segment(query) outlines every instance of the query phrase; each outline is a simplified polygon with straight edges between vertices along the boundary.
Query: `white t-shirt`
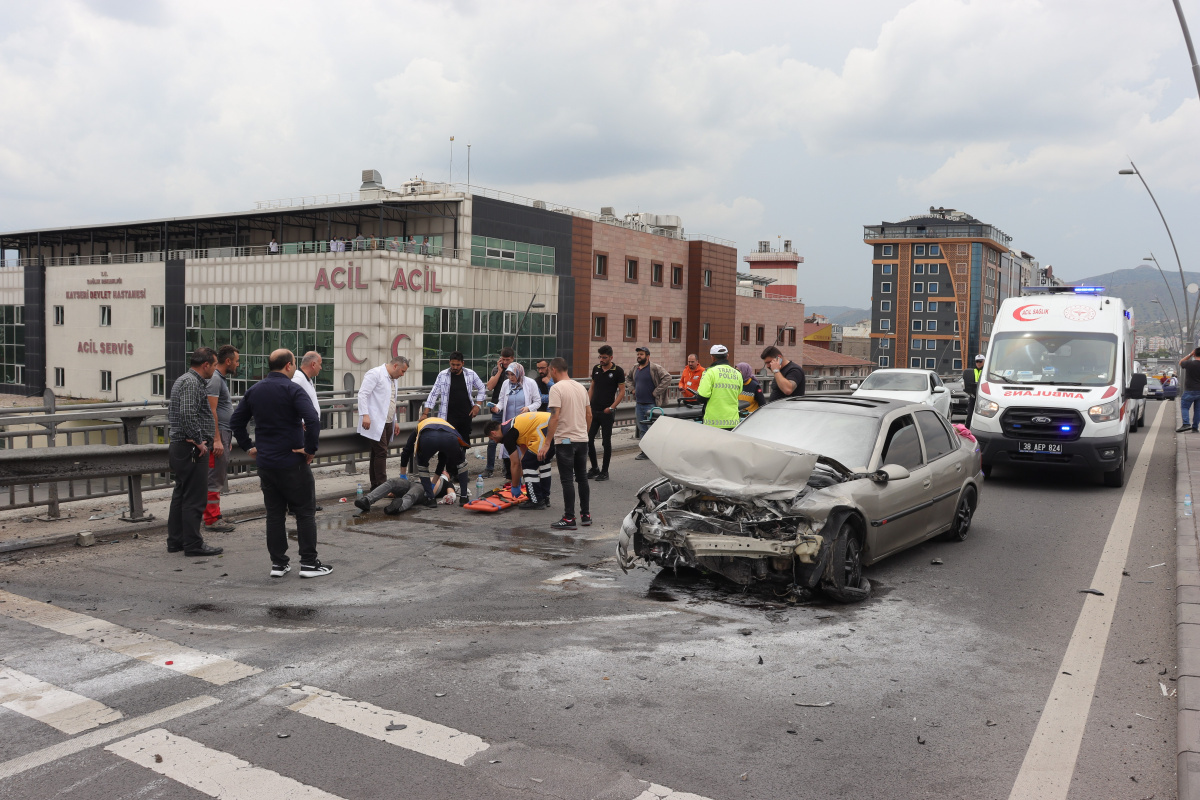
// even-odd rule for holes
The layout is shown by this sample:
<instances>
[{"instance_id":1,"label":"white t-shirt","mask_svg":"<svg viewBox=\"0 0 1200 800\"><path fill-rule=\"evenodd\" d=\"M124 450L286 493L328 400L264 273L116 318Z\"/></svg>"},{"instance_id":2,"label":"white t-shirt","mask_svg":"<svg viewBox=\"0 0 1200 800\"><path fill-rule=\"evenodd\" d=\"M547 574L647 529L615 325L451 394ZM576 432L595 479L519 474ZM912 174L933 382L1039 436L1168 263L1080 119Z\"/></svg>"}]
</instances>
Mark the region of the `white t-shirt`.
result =
<instances>
[{"instance_id":1,"label":"white t-shirt","mask_svg":"<svg viewBox=\"0 0 1200 800\"><path fill-rule=\"evenodd\" d=\"M320 410L317 395L314 384L310 380L300 369L296 369L292 379L293 382L301 386L309 397L312 402L319 416Z\"/></svg>"}]
</instances>

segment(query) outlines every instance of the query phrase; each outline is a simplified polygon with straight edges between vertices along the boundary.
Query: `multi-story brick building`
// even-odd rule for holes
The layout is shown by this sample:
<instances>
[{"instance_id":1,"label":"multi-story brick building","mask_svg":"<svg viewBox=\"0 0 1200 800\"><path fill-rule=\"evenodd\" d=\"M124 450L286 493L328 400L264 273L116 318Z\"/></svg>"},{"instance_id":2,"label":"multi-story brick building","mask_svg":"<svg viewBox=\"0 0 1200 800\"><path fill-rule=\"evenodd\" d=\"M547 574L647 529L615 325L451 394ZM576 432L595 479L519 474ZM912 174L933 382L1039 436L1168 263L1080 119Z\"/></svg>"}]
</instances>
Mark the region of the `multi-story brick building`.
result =
<instances>
[{"instance_id":1,"label":"multi-story brick building","mask_svg":"<svg viewBox=\"0 0 1200 800\"><path fill-rule=\"evenodd\" d=\"M954 209L931 208L929 212L894 223L864 226L864 241L872 247L872 338L871 360L880 367L915 367L935 370L947 375L959 372L974 353L984 352L1000 301L1020 293L1025 260L1009 249L1011 238L1001 230Z\"/></svg>"},{"instance_id":2,"label":"multi-story brick building","mask_svg":"<svg viewBox=\"0 0 1200 800\"><path fill-rule=\"evenodd\" d=\"M609 208L593 213L480 189L410 180L398 190L386 190L378 173L368 169L359 192L259 203L253 211L0 233L0 391L33 394L50 388L60 395L110 400L161 397L185 367L185 352L199 346L232 343L244 354L237 391L266 374L266 356L278 347L322 352L326 364L317 381L320 389L351 389L368 369L396 353L411 359L406 385L430 384L452 351L461 351L470 367L487 373L502 347L514 345L522 362L563 355L578 375L586 375L599 344L611 343L620 363L631 366L637 344L650 345L656 360L678 371L688 352L698 352L706 364L711 344L734 342L737 265L733 242L685 233L678 217L638 214L616 217Z\"/></svg>"}]
</instances>

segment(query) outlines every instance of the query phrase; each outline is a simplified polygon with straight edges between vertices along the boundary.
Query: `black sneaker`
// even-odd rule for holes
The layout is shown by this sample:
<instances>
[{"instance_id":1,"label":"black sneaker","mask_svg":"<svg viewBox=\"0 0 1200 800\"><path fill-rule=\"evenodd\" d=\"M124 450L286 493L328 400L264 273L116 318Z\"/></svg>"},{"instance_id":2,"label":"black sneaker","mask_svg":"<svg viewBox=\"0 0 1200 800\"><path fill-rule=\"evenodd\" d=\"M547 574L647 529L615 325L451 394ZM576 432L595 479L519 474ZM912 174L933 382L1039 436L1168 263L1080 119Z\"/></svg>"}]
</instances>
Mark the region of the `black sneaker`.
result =
<instances>
[{"instance_id":1,"label":"black sneaker","mask_svg":"<svg viewBox=\"0 0 1200 800\"><path fill-rule=\"evenodd\" d=\"M480 473L481 477L485 479L491 478L494 474L492 469L485 469L482 473Z\"/></svg>"},{"instance_id":2,"label":"black sneaker","mask_svg":"<svg viewBox=\"0 0 1200 800\"><path fill-rule=\"evenodd\" d=\"M600 473L599 468L593 467L587 471L586 476L589 479L595 479Z\"/></svg>"},{"instance_id":3,"label":"black sneaker","mask_svg":"<svg viewBox=\"0 0 1200 800\"><path fill-rule=\"evenodd\" d=\"M1177 428L1176 432L1184 432L1188 431L1193 430L1189 424L1185 424Z\"/></svg>"},{"instance_id":4,"label":"black sneaker","mask_svg":"<svg viewBox=\"0 0 1200 800\"><path fill-rule=\"evenodd\" d=\"M472 501L468 495L463 494L458 496L458 504L460 507L464 507Z\"/></svg>"},{"instance_id":5,"label":"black sneaker","mask_svg":"<svg viewBox=\"0 0 1200 800\"><path fill-rule=\"evenodd\" d=\"M332 572L332 567L318 561L312 564L301 564L299 574L299 578L310 578L323 576Z\"/></svg>"},{"instance_id":6,"label":"black sneaker","mask_svg":"<svg viewBox=\"0 0 1200 800\"><path fill-rule=\"evenodd\" d=\"M583 526L587 527L592 525L592 519L590 513L582 513L580 518L580 522Z\"/></svg>"},{"instance_id":7,"label":"black sneaker","mask_svg":"<svg viewBox=\"0 0 1200 800\"><path fill-rule=\"evenodd\" d=\"M635 458L635 460L648 460L648 456L643 452L640 452Z\"/></svg>"},{"instance_id":8,"label":"black sneaker","mask_svg":"<svg viewBox=\"0 0 1200 800\"><path fill-rule=\"evenodd\" d=\"M570 530L576 530L576 522L574 518L565 516L558 521L550 525L552 530L561 530L565 531Z\"/></svg>"},{"instance_id":9,"label":"black sneaker","mask_svg":"<svg viewBox=\"0 0 1200 800\"><path fill-rule=\"evenodd\" d=\"M270 574L271 577L282 577L292 570L290 564L272 564Z\"/></svg>"},{"instance_id":10,"label":"black sneaker","mask_svg":"<svg viewBox=\"0 0 1200 800\"><path fill-rule=\"evenodd\" d=\"M223 553L223 548L205 544L201 544L200 546L185 550L184 551L185 556L193 557L208 556L214 556Z\"/></svg>"},{"instance_id":11,"label":"black sneaker","mask_svg":"<svg viewBox=\"0 0 1200 800\"><path fill-rule=\"evenodd\" d=\"M539 510L545 506L542 503L531 498L525 502L520 504L519 507L522 510Z\"/></svg>"},{"instance_id":12,"label":"black sneaker","mask_svg":"<svg viewBox=\"0 0 1200 800\"><path fill-rule=\"evenodd\" d=\"M595 478L596 481L609 481L609 475L607 471L599 472Z\"/></svg>"},{"instance_id":13,"label":"black sneaker","mask_svg":"<svg viewBox=\"0 0 1200 800\"><path fill-rule=\"evenodd\" d=\"M370 511L371 505L370 501L364 497L363 498L359 498L354 501L354 505L366 514Z\"/></svg>"}]
</instances>

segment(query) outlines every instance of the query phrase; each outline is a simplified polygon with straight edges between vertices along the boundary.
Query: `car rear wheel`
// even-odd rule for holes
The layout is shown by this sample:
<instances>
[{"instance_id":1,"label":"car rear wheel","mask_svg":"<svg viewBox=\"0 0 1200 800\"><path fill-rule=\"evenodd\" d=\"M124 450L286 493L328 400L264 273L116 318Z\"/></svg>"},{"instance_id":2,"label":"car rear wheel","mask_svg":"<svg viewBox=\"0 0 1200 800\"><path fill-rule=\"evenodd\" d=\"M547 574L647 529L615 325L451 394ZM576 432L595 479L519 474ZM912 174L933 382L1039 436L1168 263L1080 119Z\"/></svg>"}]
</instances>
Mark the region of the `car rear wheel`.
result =
<instances>
[{"instance_id":1,"label":"car rear wheel","mask_svg":"<svg viewBox=\"0 0 1200 800\"><path fill-rule=\"evenodd\" d=\"M831 563L829 567L829 577L822 585L823 592L835 601L845 603L856 602L866 599L870 593L870 583L863 575L861 541L851 521L846 519L842 524L832 546Z\"/></svg>"},{"instance_id":2,"label":"car rear wheel","mask_svg":"<svg viewBox=\"0 0 1200 800\"><path fill-rule=\"evenodd\" d=\"M969 531L977 501L974 487L968 486L962 492L957 506L950 530L944 535L945 539L952 541L965 541Z\"/></svg>"}]
</instances>

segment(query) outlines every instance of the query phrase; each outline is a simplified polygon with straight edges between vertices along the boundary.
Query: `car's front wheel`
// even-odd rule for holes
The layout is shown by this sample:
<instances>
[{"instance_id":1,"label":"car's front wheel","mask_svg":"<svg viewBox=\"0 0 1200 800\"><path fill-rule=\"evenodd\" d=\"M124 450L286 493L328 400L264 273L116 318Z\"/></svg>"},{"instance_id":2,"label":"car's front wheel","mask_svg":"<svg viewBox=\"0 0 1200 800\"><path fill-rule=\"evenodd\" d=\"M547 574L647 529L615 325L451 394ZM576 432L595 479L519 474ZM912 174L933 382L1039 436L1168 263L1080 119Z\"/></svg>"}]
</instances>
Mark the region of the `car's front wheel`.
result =
<instances>
[{"instance_id":1,"label":"car's front wheel","mask_svg":"<svg viewBox=\"0 0 1200 800\"><path fill-rule=\"evenodd\" d=\"M951 541L965 541L969 531L977 501L975 487L969 486L962 491L950 529L943 537Z\"/></svg>"},{"instance_id":2,"label":"car's front wheel","mask_svg":"<svg viewBox=\"0 0 1200 800\"><path fill-rule=\"evenodd\" d=\"M836 601L845 603L856 602L866 599L870 593L870 582L863 576L862 553L862 544L854 525L849 519L842 523L837 535L832 544L831 563L829 567L829 577L822 585L822 589L827 596Z\"/></svg>"}]
</instances>

